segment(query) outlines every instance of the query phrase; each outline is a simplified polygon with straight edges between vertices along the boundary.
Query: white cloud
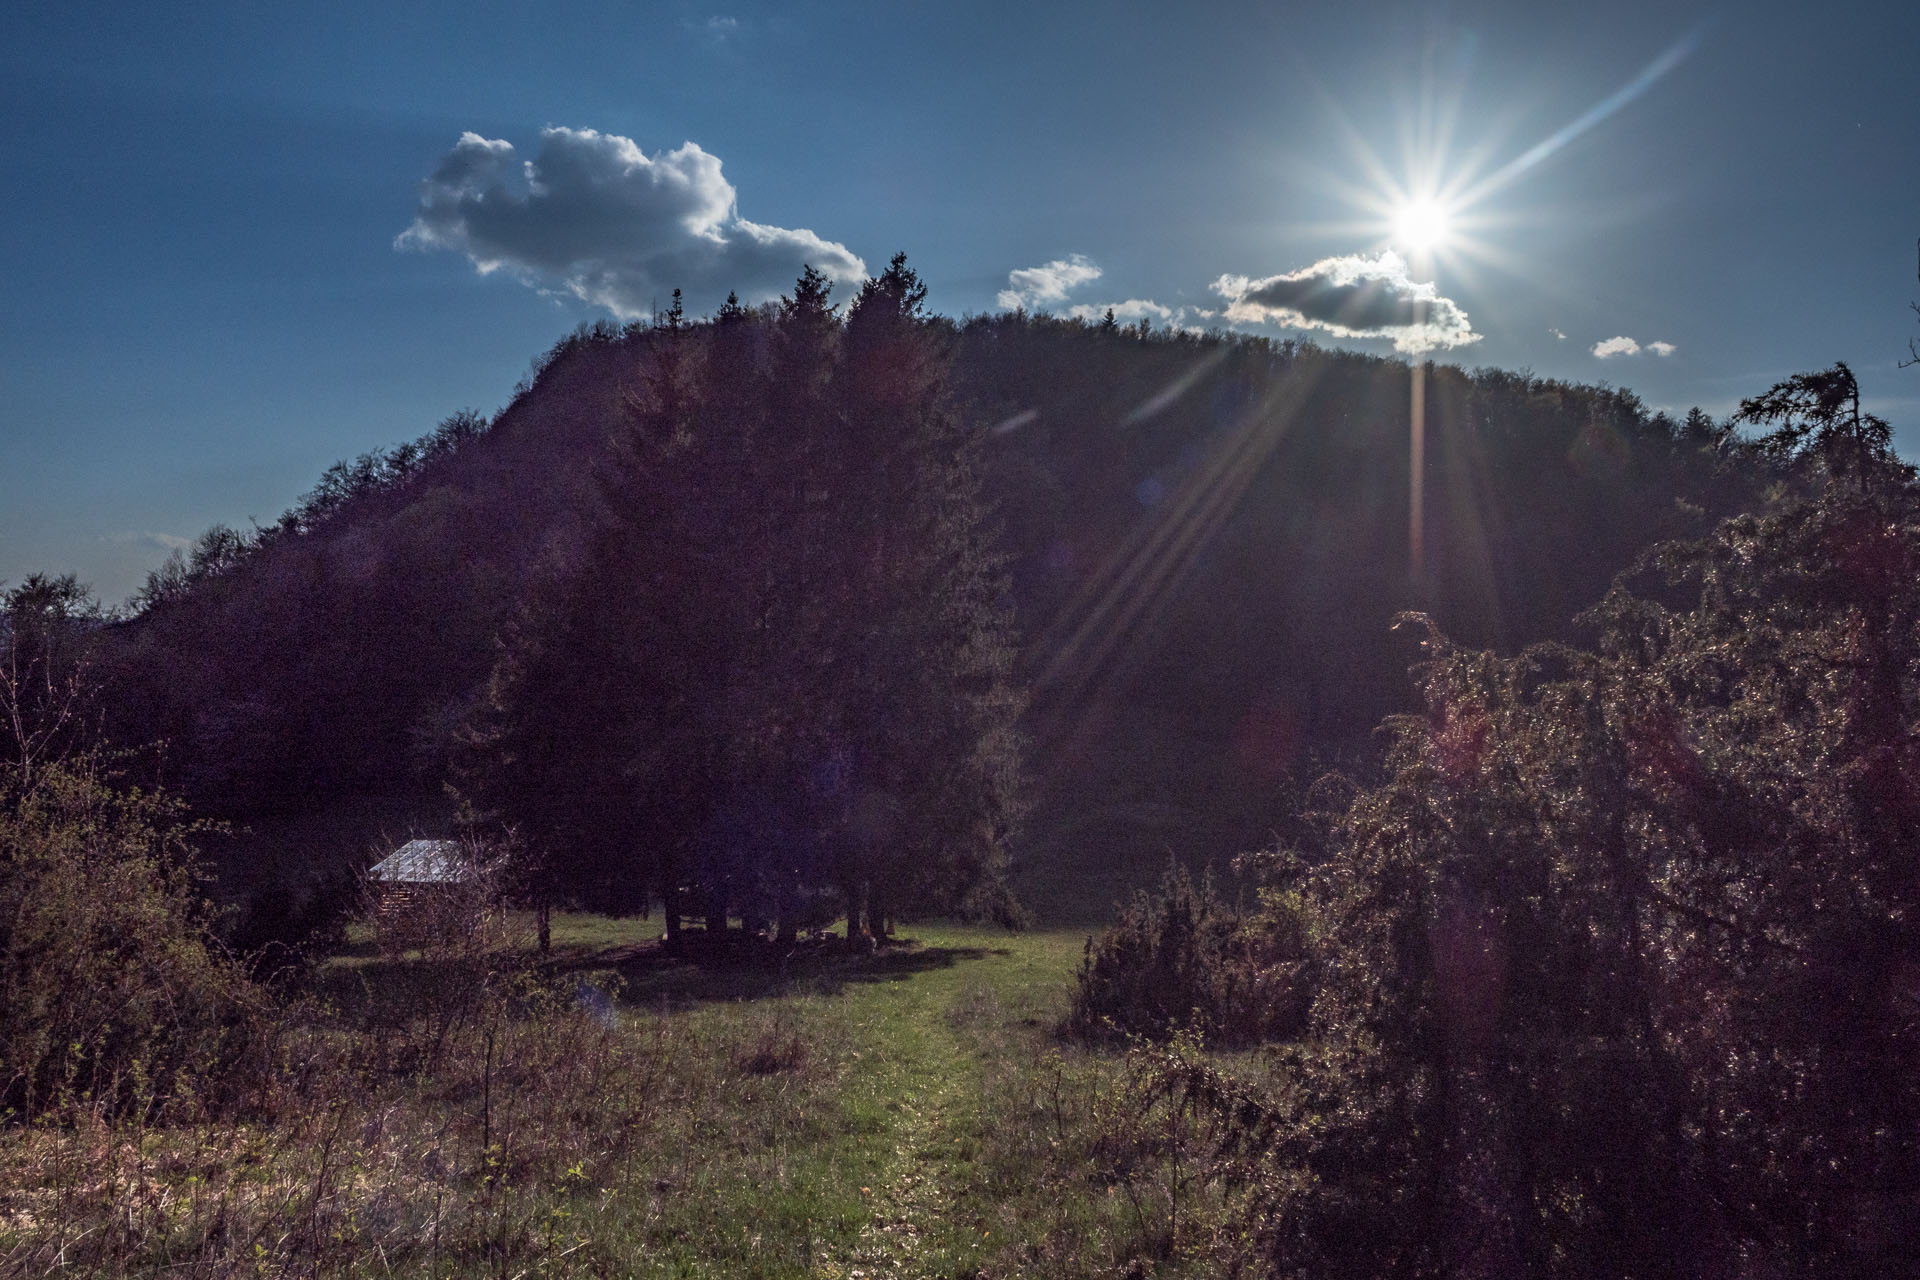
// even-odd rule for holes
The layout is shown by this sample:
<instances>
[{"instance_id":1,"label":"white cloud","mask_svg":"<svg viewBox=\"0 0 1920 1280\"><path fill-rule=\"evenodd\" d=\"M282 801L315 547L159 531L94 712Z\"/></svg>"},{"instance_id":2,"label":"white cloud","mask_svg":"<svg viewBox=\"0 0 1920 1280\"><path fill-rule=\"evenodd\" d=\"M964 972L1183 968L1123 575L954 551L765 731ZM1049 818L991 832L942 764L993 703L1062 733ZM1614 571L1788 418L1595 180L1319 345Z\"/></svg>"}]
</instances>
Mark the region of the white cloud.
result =
<instances>
[{"instance_id":1,"label":"white cloud","mask_svg":"<svg viewBox=\"0 0 1920 1280\"><path fill-rule=\"evenodd\" d=\"M1103 271L1083 254L1073 254L1065 259L1056 259L1041 266L1011 270L1008 276L1009 288L1000 292L996 300L1000 307L1010 310L1023 307L1036 308L1046 304L1064 301L1072 289L1101 277Z\"/></svg>"},{"instance_id":2,"label":"white cloud","mask_svg":"<svg viewBox=\"0 0 1920 1280\"><path fill-rule=\"evenodd\" d=\"M1109 309L1113 311L1116 321L1124 323L1150 317L1164 323L1172 321L1176 314L1175 309L1144 299L1129 299L1124 301L1105 304L1079 304L1069 309L1068 317L1091 322L1102 320Z\"/></svg>"},{"instance_id":3,"label":"white cloud","mask_svg":"<svg viewBox=\"0 0 1920 1280\"><path fill-rule=\"evenodd\" d=\"M1198 333L1204 330L1202 322L1212 320L1219 314L1215 311L1184 305L1170 307L1148 299L1134 298L1110 303L1076 304L1067 310L1068 317L1090 323L1101 323L1109 309L1113 312L1116 323L1127 324L1148 320L1158 322L1161 326Z\"/></svg>"},{"instance_id":4,"label":"white cloud","mask_svg":"<svg viewBox=\"0 0 1920 1280\"><path fill-rule=\"evenodd\" d=\"M1599 359L1636 356L1644 351L1661 358L1671 357L1678 349L1676 345L1665 341L1653 341L1643 345L1630 337L1622 335L1596 343L1592 349L1592 354Z\"/></svg>"},{"instance_id":5,"label":"white cloud","mask_svg":"<svg viewBox=\"0 0 1920 1280\"><path fill-rule=\"evenodd\" d=\"M1390 250L1375 257L1353 255L1324 259L1298 271L1255 280L1244 276L1223 275L1210 286L1227 301L1223 316L1235 324L1269 323L1290 328L1323 330L1337 337L1391 338L1397 351L1413 355L1480 341L1465 311L1457 303L1440 295L1433 283L1410 280L1404 260Z\"/></svg>"},{"instance_id":6,"label":"white cloud","mask_svg":"<svg viewBox=\"0 0 1920 1280\"><path fill-rule=\"evenodd\" d=\"M1558 341L1565 341L1567 337L1566 333L1556 327L1549 327L1547 332Z\"/></svg>"},{"instance_id":7,"label":"white cloud","mask_svg":"<svg viewBox=\"0 0 1920 1280\"><path fill-rule=\"evenodd\" d=\"M650 158L628 137L549 126L534 158L516 164L513 144L465 132L421 187L413 223L394 240L397 249L448 249L466 254L482 275L503 270L531 285L553 284L624 319L645 316L677 286L693 301L716 301L730 289L750 303L778 296L808 264L837 281L858 281L867 274L864 262L844 246L804 229L793 230L747 221L737 213L737 192L722 174L721 161L692 142Z\"/></svg>"},{"instance_id":8,"label":"white cloud","mask_svg":"<svg viewBox=\"0 0 1920 1280\"><path fill-rule=\"evenodd\" d=\"M99 540L105 543L132 545L144 549L170 552L177 550L183 551L195 545L193 538L161 532L139 531L127 531L102 535Z\"/></svg>"}]
</instances>

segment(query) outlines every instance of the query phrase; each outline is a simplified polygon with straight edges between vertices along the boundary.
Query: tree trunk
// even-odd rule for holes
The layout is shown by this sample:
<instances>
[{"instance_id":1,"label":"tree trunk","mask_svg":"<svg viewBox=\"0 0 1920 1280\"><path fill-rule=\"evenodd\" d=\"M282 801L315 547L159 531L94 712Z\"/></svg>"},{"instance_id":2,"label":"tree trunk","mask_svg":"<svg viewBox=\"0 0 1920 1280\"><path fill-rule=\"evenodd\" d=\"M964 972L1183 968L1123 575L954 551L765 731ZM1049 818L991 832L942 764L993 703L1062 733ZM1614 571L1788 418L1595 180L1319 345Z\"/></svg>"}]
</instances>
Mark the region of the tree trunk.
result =
<instances>
[{"instance_id":1,"label":"tree trunk","mask_svg":"<svg viewBox=\"0 0 1920 1280\"><path fill-rule=\"evenodd\" d=\"M676 949L681 945L683 928L677 890L671 887L665 887L662 891L662 909L666 944L671 949Z\"/></svg>"},{"instance_id":2,"label":"tree trunk","mask_svg":"<svg viewBox=\"0 0 1920 1280\"><path fill-rule=\"evenodd\" d=\"M848 941L853 942L863 937L871 937L867 926L869 907L869 881L862 879L857 882L848 895L849 905L847 920L848 924Z\"/></svg>"},{"instance_id":3,"label":"tree trunk","mask_svg":"<svg viewBox=\"0 0 1920 1280\"><path fill-rule=\"evenodd\" d=\"M778 923L777 946L788 947L796 944L800 900L801 896L796 877L790 874L783 874L781 881L781 887L777 908Z\"/></svg>"}]
</instances>

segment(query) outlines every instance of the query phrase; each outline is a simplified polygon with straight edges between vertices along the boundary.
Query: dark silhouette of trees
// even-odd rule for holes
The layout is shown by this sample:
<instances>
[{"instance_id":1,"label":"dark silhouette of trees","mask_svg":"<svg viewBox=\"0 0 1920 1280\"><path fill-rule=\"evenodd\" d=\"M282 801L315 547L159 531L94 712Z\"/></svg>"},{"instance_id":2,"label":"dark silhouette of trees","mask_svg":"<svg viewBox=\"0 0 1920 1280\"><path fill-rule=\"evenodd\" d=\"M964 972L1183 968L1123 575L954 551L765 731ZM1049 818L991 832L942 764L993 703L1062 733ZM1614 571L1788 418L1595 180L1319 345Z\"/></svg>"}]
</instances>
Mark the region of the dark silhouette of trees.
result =
<instances>
[{"instance_id":1,"label":"dark silhouette of trees","mask_svg":"<svg viewBox=\"0 0 1920 1280\"><path fill-rule=\"evenodd\" d=\"M1745 399L1733 421L1769 425L1774 428L1755 443L1764 454L1781 460L1809 462L1835 478L1852 479L1864 490L1868 488L1891 446L1891 428L1885 420L1861 410L1857 380L1846 363L1838 362L1827 370L1796 375L1776 385L1761 396Z\"/></svg>"},{"instance_id":2,"label":"dark silhouette of trees","mask_svg":"<svg viewBox=\"0 0 1920 1280\"><path fill-rule=\"evenodd\" d=\"M107 727L121 744L167 743L151 778L180 788L200 811L244 821L437 793L502 656L495 638L523 631L530 665L543 618L570 592L631 597L634 635L669 634L700 662L643 675L703 711L686 733L732 745L702 767L708 826L690 830L670 876L702 914L709 879L772 902L804 885L860 883L849 833L886 829L907 780L881 778L908 726L869 735L850 709L899 696L914 665L891 645L953 651L962 630L904 621L913 583L965 577L984 652L1001 652L1019 619L1020 683L1040 681L1024 725L1039 763L1020 863L1041 899L1084 902L1089 919L1162 869L1168 848L1223 859L1287 827L1301 786L1324 767L1372 758L1371 726L1408 703L1404 647L1385 630L1395 611L1420 605L1460 642L1513 649L1558 637L1650 540L1701 535L1717 519L1759 505L1782 465L1736 446L1702 413L1675 424L1623 393L1490 370L1428 372L1428 596L1407 594L1405 364L1302 344L1012 314L951 322L927 315L917 284L889 269L841 309L817 272L772 307L723 306L711 321L587 326L557 343L493 422L462 413L413 444L342 463L280 520L238 534L213 530L157 580L135 619L100 635ZM750 888L731 854L746 813L766 814L797 874ZM880 910L934 893L933 864L916 854L899 886L881 876ZM653 852L628 851L623 876L647 880ZM906 554L935 533L964 555ZM684 368L664 375L670 343Z\"/></svg>"},{"instance_id":3,"label":"dark silhouette of trees","mask_svg":"<svg viewBox=\"0 0 1920 1280\"><path fill-rule=\"evenodd\" d=\"M581 555L557 567L505 634L484 707L469 731L459 784L476 816L513 827L542 899L630 909L659 894L676 937L683 905L696 905L716 933L732 914L792 933L808 896L832 885L852 903L856 926L882 933L891 916L978 903L1011 915L1002 875L1018 803L1009 619L977 482L977 434L963 429L943 401L944 335L922 312L925 290L902 257L865 287L841 323L819 273L808 271L770 323L731 303L708 325L687 325L676 301L644 343Z\"/></svg>"},{"instance_id":4,"label":"dark silhouette of trees","mask_svg":"<svg viewBox=\"0 0 1920 1280\"><path fill-rule=\"evenodd\" d=\"M900 253L882 275L868 280L848 312L839 371L840 437L828 451L835 471L838 571L849 600L828 678L838 703L843 881L865 907L865 928L878 937L896 915L959 905L973 893L989 892L989 910L1011 913L1002 878L1020 807L1011 613L979 485L981 431L963 425L946 401L947 334L923 315L925 289Z\"/></svg>"}]
</instances>

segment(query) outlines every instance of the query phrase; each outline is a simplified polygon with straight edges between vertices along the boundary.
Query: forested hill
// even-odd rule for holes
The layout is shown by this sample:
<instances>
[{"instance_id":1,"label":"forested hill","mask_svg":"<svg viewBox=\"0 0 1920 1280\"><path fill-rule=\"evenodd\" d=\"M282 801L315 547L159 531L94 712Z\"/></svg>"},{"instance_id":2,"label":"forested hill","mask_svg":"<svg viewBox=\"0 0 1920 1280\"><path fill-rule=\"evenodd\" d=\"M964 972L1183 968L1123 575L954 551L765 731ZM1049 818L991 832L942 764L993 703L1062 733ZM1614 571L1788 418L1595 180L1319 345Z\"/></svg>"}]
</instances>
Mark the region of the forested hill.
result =
<instances>
[{"instance_id":1,"label":"forested hill","mask_svg":"<svg viewBox=\"0 0 1920 1280\"><path fill-rule=\"evenodd\" d=\"M946 394L972 438L1008 567L1032 784L1016 879L1055 903L1077 882L1097 915L1118 885L1167 859L1224 860L1269 838L1319 767L1363 759L1378 718L1411 705L1410 647L1389 629L1396 611L1424 608L1457 640L1507 648L1568 633L1572 620L1648 542L1694 532L1753 501L1764 479L1749 463L1727 464L1711 420L1650 415L1629 392L1435 366L1426 376L1424 567L1408 562L1410 370L1405 363L1293 344L1014 315L923 322L950 359ZM202 812L249 821L321 808L353 796L437 794L446 780L456 733L482 701L504 629L580 567L607 512L604 480L660 372L661 329L602 326L563 340L493 422L461 414L415 443L339 465L280 522L246 535L218 528L151 582L104 656L111 734L125 743L165 742L162 775ZM771 470L748 460L685 477L670 503L745 520ZM771 309L739 327L765 364L782 338ZM688 407L685 432L727 431L725 410L703 400ZM698 350L717 330L695 323L675 333Z\"/></svg>"}]
</instances>

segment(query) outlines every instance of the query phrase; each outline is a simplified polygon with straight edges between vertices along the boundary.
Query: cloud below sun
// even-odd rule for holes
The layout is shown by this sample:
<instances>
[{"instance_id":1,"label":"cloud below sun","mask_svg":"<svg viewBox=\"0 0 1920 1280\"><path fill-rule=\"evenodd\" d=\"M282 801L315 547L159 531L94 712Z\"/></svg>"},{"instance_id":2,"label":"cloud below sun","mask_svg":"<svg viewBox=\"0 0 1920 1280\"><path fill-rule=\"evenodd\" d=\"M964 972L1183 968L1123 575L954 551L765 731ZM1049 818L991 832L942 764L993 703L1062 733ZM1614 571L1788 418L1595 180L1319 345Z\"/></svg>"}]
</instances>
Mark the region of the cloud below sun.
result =
<instances>
[{"instance_id":1,"label":"cloud below sun","mask_svg":"<svg viewBox=\"0 0 1920 1280\"><path fill-rule=\"evenodd\" d=\"M1256 279L1238 275L1222 275L1210 287L1226 301L1224 317L1235 324L1268 323L1294 329L1318 329L1338 338L1391 338L1396 350L1409 356L1480 341L1463 307L1440 294L1433 282L1416 282L1409 277L1404 259L1389 250L1377 256L1353 255L1327 258L1294 272Z\"/></svg>"}]
</instances>

